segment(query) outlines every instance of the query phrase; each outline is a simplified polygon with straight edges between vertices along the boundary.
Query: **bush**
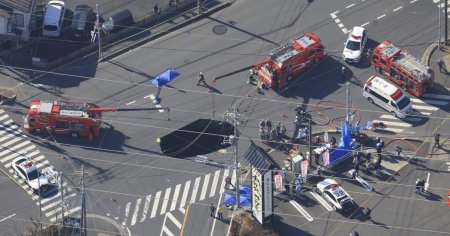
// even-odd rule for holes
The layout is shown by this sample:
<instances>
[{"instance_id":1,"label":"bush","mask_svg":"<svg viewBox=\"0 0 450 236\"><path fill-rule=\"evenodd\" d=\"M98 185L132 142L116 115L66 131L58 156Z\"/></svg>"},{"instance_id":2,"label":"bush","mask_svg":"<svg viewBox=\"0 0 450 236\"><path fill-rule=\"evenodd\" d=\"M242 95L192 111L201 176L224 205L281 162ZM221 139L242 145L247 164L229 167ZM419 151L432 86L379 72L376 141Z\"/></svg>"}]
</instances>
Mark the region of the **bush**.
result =
<instances>
[{"instance_id":1,"label":"bush","mask_svg":"<svg viewBox=\"0 0 450 236\"><path fill-rule=\"evenodd\" d=\"M242 212L235 215L233 219L232 226L230 234L232 236L278 236L278 234L273 232L273 231L266 229L264 229L262 225L256 220L252 217L250 213L246 212Z\"/></svg>"}]
</instances>

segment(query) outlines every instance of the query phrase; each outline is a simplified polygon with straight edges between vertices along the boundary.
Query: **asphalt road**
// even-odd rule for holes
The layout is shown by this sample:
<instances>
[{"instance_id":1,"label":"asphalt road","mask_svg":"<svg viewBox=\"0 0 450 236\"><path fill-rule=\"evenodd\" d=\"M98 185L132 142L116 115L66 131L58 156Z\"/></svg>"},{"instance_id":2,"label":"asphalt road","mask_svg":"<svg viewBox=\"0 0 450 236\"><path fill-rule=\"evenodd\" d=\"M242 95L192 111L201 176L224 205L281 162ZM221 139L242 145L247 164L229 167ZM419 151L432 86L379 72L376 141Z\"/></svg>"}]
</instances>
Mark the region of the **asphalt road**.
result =
<instances>
[{"instance_id":1,"label":"asphalt road","mask_svg":"<svg viewBox=\"0 0 450 236\"><path fill-rule=\"evenodd\" d=\"M65 172L79 170L82 163L90 174L88 188L88 212L109 216L130 229L133 234L143 235L150 230L164 231L165 227L173 231L180 229L173 219L181 223L184 216L183 210L177 210L180 206L164 200L173 197L176 191L179 202L189 181L187 200L193 196L198 182L195 200L199 205L188 216L200 219L208 212L208 203L219 201L220 183L227 169L207 166L183 159L164 158L158 139L199 119L211 119L222 120L224 113L235 104L248 120L240 128L242 135L239 153L244 153L249 143L246 137L256 138L258 120L268 118L285 121L288 129L292 130L293 110L298 103L309 104L308 109L317 121L321 121L312 105L322 101L345 102L345 83L339 79L340 69L344 64L350 69L350 100L364 121L376 119L388 121L391 132L381 133L380 136L413 137L431 136L448 112L448 97L426 99L440 102L437 108L418 109L428 117L404 122L386 117L385 111L365 101L361 94L362 84L375 72L364 59L360 65L346 65L339 57L346 38L343 29L349 29L354 25L366 24L369 34L369 47L373 47L384 40L390 40L420 58L425 49L437 36L437 18L429 12L437 12L437 5L430 1L364 1L360 2L346 1L333 2L315 1L311 3L290 0L281 2L248 0L235 2L232 6L209 17L108 61L97 64L95 55L57 70L58 73L80 75L84 77L49 74L43 77L48 83L57 85L57 89L45 86L47 92L29 87L18 100L27 105L34 99L65 99L93 101L102 106L135 107L153 107L148 95L158 92L148 81L169 67L176 69L181 75L161 90L161 104L171 108L169 121L167 112L157 112L109 113L104 116L104 129L100 138L90 145L88 141L56 137L71 164ZM373 207L374 223L356 215L350 220L326 209L307 193L299 202L315 220L311 223L286 203L280 202L276 211L286 224L301 235L345 235L355 229L364 235L380 233L390 235L409 234L413 235L436 234L449 231L448 227L433 216L443 212L442 203L434 199L425 201L412 194L411 186L397 186L393 184L412 185L417 176L425 174L411 166L404 169L389 183L376 185L377 194L368 193L358 185L345 182L343 187L351 192L359 206ZM329 55L321 64L298 81L298 86L284 94L266 91L264 95L258 95L245 83L249 71L236 72L260 60L267 52L306 31L314 31L321 37ZM232 154L211 153L207 156L228 164L233 163ZM438 173L432 175L432 187L437 176L436 188L445 188L446 174ZM199 71L204 73L211 88L194 85ZM345 115L342 109L327 110L326 115L332 118ZM211 234L196 224L198 230L190 229L205 235ZM213 84L209 80L234 72ZM442 125L439 132L448 134L448 128ZM445 160L439 160L428 164L439 166ZM203 186L207 186L204 198L200 200ZM435 189L433 193L442 197L441 189ZM336 123L314 129L335 127ZM152 217L152 212L157 198L158 203ZM60 153L61 149L53 148L53 153ZM18 114L13 120L21 123ZM214 178L218 182L213 190ZM420 100L414 105L423 106ZM281 113L286 113L288 117L282 118ZM344 25L337 25L337 18ZM442 95L442 91L432 91Z\"/></svg>"}]
</instances>

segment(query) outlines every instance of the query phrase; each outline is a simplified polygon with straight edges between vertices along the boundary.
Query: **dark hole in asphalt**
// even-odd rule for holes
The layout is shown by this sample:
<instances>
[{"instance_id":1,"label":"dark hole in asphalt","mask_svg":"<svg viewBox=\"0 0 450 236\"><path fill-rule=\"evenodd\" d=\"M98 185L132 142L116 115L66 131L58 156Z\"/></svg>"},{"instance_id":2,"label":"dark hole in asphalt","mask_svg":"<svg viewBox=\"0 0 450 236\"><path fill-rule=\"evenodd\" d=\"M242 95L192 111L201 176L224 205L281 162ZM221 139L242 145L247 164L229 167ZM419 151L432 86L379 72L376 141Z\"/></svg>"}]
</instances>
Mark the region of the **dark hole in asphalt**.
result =
<instances>
[{"instance_id":1,"label":"dark hole in asphalt","mask_svg":"<svg viewBox=\"0 0 450 236\"><path fill-rule=\"evenodd\" d=\"M218 35L222 35L226 33L227 31L227 27L224 25L218 25L214 26L212 30L214 34Z\"/></svg>"},{"instance_id":2,"label":"dark hole in asphalt","mask_svg":"<svg viewBox=\"0 0 450 236\"><path fill-rule=\"evenodd\" d=\"M206 119L199 119L161 138L160 146L162 151L165 155L178 158L182 158L208 154L230 146L230 144L223 144L224 138L233 134L234 128L232 124L225 122Z\"/></svg>"}]
</instances>

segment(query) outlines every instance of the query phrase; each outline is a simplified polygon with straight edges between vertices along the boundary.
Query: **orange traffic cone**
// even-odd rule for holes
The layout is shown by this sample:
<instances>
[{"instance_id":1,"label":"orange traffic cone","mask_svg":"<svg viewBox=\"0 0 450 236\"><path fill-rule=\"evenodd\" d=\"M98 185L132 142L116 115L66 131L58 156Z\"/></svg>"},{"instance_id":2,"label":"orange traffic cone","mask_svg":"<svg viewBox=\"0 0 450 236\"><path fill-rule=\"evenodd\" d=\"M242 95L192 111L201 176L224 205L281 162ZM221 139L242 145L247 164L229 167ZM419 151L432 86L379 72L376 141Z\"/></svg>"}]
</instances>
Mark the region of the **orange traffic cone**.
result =
<instances>
[{"instance_id":1,"label":"orange traffic cone","mask_svg":"<svg viewBox=\"0 0 450 236\"><path fill-rule=\"evenodd\" d=\"M117 200L111 197L110 200L110 201L115 202L117 202Z\"/></svg>"}]
</instances>

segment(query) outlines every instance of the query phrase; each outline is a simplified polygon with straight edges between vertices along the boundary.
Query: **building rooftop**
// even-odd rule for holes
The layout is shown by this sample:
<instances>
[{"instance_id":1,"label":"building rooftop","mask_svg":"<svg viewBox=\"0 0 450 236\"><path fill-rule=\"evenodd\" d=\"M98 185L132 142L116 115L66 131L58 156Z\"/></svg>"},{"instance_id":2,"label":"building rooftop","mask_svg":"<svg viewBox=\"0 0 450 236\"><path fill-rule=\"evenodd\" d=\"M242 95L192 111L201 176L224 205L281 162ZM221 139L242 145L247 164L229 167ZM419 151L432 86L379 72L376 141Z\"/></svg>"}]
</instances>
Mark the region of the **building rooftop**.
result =
<instances>
[{"instance_id":1,"label":"building rooftop","mask_svg":"<svg viewBox=\"0 0 450 236\"><path fill-rule=\"evenodd\" d=\"M34 4L35 0L1 0L0 2L0 6L5 6L9 8L15 9L26 13L30 13L31 9Z\"/></svg>"}]
</instances>

